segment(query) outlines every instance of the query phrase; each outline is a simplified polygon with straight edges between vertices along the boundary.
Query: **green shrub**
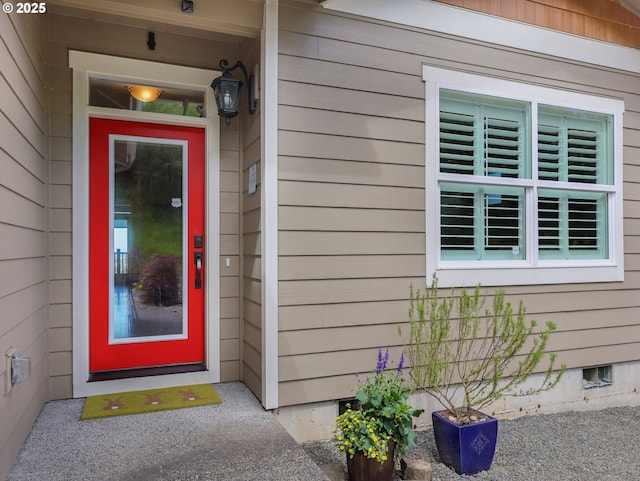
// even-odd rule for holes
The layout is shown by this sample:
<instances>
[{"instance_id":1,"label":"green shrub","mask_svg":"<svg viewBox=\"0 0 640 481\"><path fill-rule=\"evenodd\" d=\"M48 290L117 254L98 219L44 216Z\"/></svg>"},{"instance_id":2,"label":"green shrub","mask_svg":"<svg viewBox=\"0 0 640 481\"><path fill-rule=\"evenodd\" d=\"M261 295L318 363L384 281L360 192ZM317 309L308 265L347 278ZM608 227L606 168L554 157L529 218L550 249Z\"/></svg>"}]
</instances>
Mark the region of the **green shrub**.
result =
<instances>
[{"instance_id":1,"label":"green shrub","mask_svg":"<svg viewBox=\"0 0 640 481\"><path fill-rule=\"evenodd\" d=\"M140 280L141 293L143 302L154 305L163 306L168 306L177 304L181 302L181 272L182 266L180 261L174 257L162 254L156 254L151 257L150 262L145 265Z\"/></svg>"},{"instance_id":2,"label":"green shrub","mask_svg":"<svg viewBox=\"0 0 640 481\"><path fill-rule=\"evenodd\" d=\"M551 389L558 383L566 365L555 370L556 354L548 354L548 364L543 381L539 387L521 391L516 390L535 370L545 355L550 335L557 327L553 322L547 322L545 328L536 333L537 321L527 322L522 300L515 312L510 302L506 302L504 289L495 290L491 307L485 309L486 295L481 294L479 285L470 293L463 288L457 293L453 289L449 297L440 297L436 278L424 291L411 289L411 297L409 313L410 334L406 352L411 365L410 378L415 388L424 389L437 400L461 423L469 423L473 411L482 409L507 394L516 395L527 395Z\"/></svg>"}]
</instances>

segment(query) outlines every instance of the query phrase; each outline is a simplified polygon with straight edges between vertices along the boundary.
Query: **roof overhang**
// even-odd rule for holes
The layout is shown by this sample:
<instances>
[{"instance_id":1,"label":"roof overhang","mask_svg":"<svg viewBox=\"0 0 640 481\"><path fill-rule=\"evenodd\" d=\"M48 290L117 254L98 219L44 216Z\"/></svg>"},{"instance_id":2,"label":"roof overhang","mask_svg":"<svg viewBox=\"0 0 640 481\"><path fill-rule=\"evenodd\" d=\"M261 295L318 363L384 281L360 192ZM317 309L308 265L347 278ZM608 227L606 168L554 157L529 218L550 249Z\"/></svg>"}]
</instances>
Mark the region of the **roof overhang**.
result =
<instances>
[{"instance_id":1,"label":"roof overhang","mask_svg":"<svg viewBox=\"0 0 640 481\"><path fill-rule=\"evenodd\" d=\"M637 49L583 37L447 5L431 0L396 0L392 2L385 0L325 0L322 4L323 8L349 14L357 15L485 42L605 67L640 73L640 56ZM624 0L638 5L640 0Z\"/></svg>"}]
</instances>

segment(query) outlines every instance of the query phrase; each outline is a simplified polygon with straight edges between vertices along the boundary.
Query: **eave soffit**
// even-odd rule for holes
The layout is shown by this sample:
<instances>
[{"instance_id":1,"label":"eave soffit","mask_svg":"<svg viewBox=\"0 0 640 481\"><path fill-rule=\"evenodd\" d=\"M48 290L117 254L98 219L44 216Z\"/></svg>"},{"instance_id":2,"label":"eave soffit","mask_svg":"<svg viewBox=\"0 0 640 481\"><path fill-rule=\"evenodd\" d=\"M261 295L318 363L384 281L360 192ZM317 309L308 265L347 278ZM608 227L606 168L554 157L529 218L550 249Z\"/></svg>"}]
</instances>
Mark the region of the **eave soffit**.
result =
<instances>
[{"instance_id":1,"label":"eave soffit","mask_svg":"<svg viewBox=\"0 0 640 481\"><path fill-rule=\"evenodd\" d=\"M215 0L195 1L193 13L183 13L179 1L173 0L137 0L133 2L126 0L47 0L48 11L65 15L80 15L99 20L114 21L131 25L153 27L163 26L166 30L185 33L191 33L197 36L222 39L219 35L241 38L259 38L263 22L263 0Z\"/></svg>"}]
</instances>

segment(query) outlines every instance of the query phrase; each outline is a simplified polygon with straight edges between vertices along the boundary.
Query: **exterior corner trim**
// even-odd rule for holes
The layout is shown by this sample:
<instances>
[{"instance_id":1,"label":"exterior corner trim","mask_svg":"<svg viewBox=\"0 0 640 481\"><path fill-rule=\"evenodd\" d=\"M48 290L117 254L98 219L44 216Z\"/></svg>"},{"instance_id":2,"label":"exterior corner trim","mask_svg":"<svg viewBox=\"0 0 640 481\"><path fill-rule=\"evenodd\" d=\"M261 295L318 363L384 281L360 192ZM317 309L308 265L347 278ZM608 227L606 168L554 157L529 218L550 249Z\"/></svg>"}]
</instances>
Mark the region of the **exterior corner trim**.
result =
<instances>
[{"instance_id":1,"label":"exterior corner trim","mask_svg":"<svg viewBox=\"0 0 640 481\"><path fill-rule=\"evenodd\" d=\"M261 147L262 161L261 218L262 234L261 238L262 298L262 404L267 409L279 408L278 344L279 279L278 262L278 104L278 0L266 0L264 7L264 25L262 33L261 69L262 99L261 117L262 143Z\"/></svg>"}]
</instances>

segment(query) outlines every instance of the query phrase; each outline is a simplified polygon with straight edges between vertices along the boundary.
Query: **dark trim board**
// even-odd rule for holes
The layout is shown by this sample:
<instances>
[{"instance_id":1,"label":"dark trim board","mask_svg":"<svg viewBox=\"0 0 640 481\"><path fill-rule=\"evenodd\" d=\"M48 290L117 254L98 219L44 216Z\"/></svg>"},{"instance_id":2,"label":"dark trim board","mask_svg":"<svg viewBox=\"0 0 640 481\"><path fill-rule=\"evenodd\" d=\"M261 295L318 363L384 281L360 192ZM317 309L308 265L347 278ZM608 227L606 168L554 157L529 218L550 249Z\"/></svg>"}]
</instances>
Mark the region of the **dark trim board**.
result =
<instances>
[{"instance_id":1,"label":"dark trim board","mask_svg":"<svg viewBox=\"0 0 640 481\"><path fill-rule=\"evenodd\" d=\"M132 378L172 374L179 374L183 373L207 371L205 363L194 363L196 364L173 365L169 366L151 367L131 369L111 371L106 371L92 372L89 377L88 382L92 382Z\"/></svg>"}]
</instances>

